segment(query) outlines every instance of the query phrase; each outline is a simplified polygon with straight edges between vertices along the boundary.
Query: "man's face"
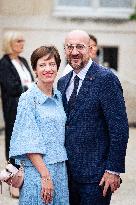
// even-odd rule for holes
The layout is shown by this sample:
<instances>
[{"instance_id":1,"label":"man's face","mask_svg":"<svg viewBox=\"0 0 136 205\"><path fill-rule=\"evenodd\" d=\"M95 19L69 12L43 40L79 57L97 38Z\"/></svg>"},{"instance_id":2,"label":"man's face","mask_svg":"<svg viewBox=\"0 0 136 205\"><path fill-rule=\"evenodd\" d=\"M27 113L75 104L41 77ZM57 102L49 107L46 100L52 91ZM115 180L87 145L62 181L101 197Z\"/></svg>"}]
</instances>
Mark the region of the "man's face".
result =
<instances>
[{"instance_id":1,"label":"man's face","mask_svg":"<svg viewBox=\"0 0 136 205\"><path fill-rule=\"evenodd\" d=\"M97 52L98 48L96 42L94 40L90 39L90 57L93 61L97 56Z\"/></svg>"},{"instance_id":2,"label":"man's face","mask_svg":"<svg viewBox=\"0 0 136 205\"><path fill-rule=\"evenodd\" d=\"M78 33L72 33L66 38L65 45L65 52L67 60L70 65L74 70L76 73L81 72L79 71L83 69L88 62L90 58L90 47L89 49L90 43L89 45L90 41L89 36L87 36L77 32Z\"/></svg>"}]
</instances>

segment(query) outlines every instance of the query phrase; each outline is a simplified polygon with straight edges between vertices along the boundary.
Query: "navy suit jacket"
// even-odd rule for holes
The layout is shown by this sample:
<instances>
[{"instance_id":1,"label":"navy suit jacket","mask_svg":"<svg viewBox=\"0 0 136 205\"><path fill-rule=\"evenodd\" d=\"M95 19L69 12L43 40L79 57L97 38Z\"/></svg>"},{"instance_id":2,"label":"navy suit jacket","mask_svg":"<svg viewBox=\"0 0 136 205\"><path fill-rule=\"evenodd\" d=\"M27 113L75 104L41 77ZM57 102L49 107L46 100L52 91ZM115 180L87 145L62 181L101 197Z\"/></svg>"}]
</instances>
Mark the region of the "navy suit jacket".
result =
<instances>
[{"instance_id":1,"label":"navy suit jacket","mask_svg":"<svg viewBox=\"0 0 136 205\"><path fill-rule=\"evenodd\" d=\"M128 139L128 122L127 118L125 105L121 85L117 77L108 69L106 69L93 62L86 75L78 94L74 111L68 115L68 109L66 97L65 93L72 75L72 71L58 81L58 88L62 94L65 111L67 115L66 132L65 144L68 156L68 168L71 174L77 182L90 183L99 181L106 170L115 171L120 173L125 171L125 158Z\"/></svg>"}]
</instances>

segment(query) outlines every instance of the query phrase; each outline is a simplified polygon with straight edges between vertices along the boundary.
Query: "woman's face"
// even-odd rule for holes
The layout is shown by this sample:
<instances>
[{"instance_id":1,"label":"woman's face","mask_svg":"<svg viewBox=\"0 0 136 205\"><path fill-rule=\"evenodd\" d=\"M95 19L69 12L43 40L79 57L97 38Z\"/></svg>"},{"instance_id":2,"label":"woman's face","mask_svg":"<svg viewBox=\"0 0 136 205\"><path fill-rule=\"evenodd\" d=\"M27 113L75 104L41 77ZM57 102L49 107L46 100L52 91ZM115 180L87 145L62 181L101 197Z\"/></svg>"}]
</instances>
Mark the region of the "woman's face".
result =
<instances>
[{"instance_id":1,"label":"woman's face","mask_svg":"<svg viewBox=\"0 0 136 205\"><path fill-rule=\"evenodd\" d=\"M23 53L24 44L25 42L23 38L19 38L15 40L14 39L11 43L11 47L13 52L14 53L19 55L22 51Z\"/></svg>"},{"instance_id":2,"label":"woman's face","mask_svg":"<svg viewBox=\"0 0 136 205\"><path fill-rule=\"evenodd\" d=\"M48 83L49 83L53 84L57 74L57 65L54 57L50 58L51 59L48 59L48 55L46 56L41 57L43 58L38 59L37 63L37 67L36 68L35 73L38 79L38 82L43 84Z\"/></svg>"}]
</instances>

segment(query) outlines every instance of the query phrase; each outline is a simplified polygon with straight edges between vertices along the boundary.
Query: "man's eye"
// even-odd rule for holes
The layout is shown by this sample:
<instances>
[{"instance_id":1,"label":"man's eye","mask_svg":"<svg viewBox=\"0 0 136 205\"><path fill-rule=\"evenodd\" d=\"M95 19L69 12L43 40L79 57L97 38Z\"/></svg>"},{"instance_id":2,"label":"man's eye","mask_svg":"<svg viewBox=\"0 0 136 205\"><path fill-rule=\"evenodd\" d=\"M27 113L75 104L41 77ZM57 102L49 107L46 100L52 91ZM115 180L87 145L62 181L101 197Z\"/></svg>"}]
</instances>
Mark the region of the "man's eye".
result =
<instances>
[{"instance_id":1,"label":"man's eye","mask_svg":"<svg viewBox=\"0 0 136 205\"><path fill-rule=\"evenodd\" d=\"M71 46L68 46L68 49L71 50L73 49L73 46L69 45Z\"/></svg>"},{"instance_id":2,"label":"man's eye","mask_svg":"<svg viewBox=\"0 0 136 205\"><path fill-rule=\"evenodd\" d=\"M82 45L77 45L77 47L76 45L77 49L81 50L85 47Z\"/></svg>"}]
</instances>

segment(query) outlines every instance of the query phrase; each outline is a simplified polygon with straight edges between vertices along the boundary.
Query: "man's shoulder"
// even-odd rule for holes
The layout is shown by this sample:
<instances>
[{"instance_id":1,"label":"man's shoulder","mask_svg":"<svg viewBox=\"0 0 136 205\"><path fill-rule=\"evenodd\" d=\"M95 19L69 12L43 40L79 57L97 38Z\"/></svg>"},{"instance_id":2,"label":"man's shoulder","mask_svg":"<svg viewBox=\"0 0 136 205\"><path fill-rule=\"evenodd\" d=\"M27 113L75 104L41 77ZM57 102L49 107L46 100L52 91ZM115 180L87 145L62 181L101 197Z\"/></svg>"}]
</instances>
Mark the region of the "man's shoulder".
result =
<instances>
[{"instance_id":1,"label":"man's shoulder","mask_svg":"<svg viewBox=\"0 0 136 205\"><path fill-rule=\"evenodd\" d=\"M62 90L65 84L66 77L64 76L60 78L57 83L57 88L60 92Z\"/></svg>"},{"instance_id":2,"label":"man's shoulder","mask_svg":"<svg viewBox=\"0 0 136 205\"><path fill-rule=\"evenodd\" d=\"M62 94L62 92L65 88L67 84L68 83L71 76L71 74L69 74L73 72L71 72L67 74L59 79L57 83L57 88Z\"/></svg>"},{"instance_id":3,"label":"man's shoulder","mask_svg":"<svg viewBox=\"0 0 136 205\"><path fill-rule=\"evenodd\" d=\"M113 69L105 67L96 63L94 63L94 65L97 71L98 76L102 79L104 78L104 79L109 78L113 79L111 78L115 79L113 78L118 78L116 72L113 71Z\"/></svg>"},{"instance_id":4,"label":"man's shoulder","mask_svg":"<svg viewBox=\"0 0 136 205\"><path fill-rule=\"evenodd\" d=\"M109 81L119 81L117 74L111 69L109 68L102 67L101 69L101 73L100 76L101 74L101 79L108 82Z\"/></svg>"},{"instance_id":5,"label":"man's shoulder","mask_svg":"<svg viewBox=\"0 0 136 205\"><path fill-rule=\"evenodd\" d=\"M64 76L61 77L58 81L58 83L63 83L69 79L71 78L72 74L73 71L70 71L69 73Z\"/></svg>"},{"instance_id":6,"label":"man's shoulder","mask_svg":"<svg viewBox=\"0 0 136 205\"><path fill-rule=\"evenodd\" d=\"M58 82L65 81L67 73L66 75L59 78Z\"/></svg>"}]
</instances>

